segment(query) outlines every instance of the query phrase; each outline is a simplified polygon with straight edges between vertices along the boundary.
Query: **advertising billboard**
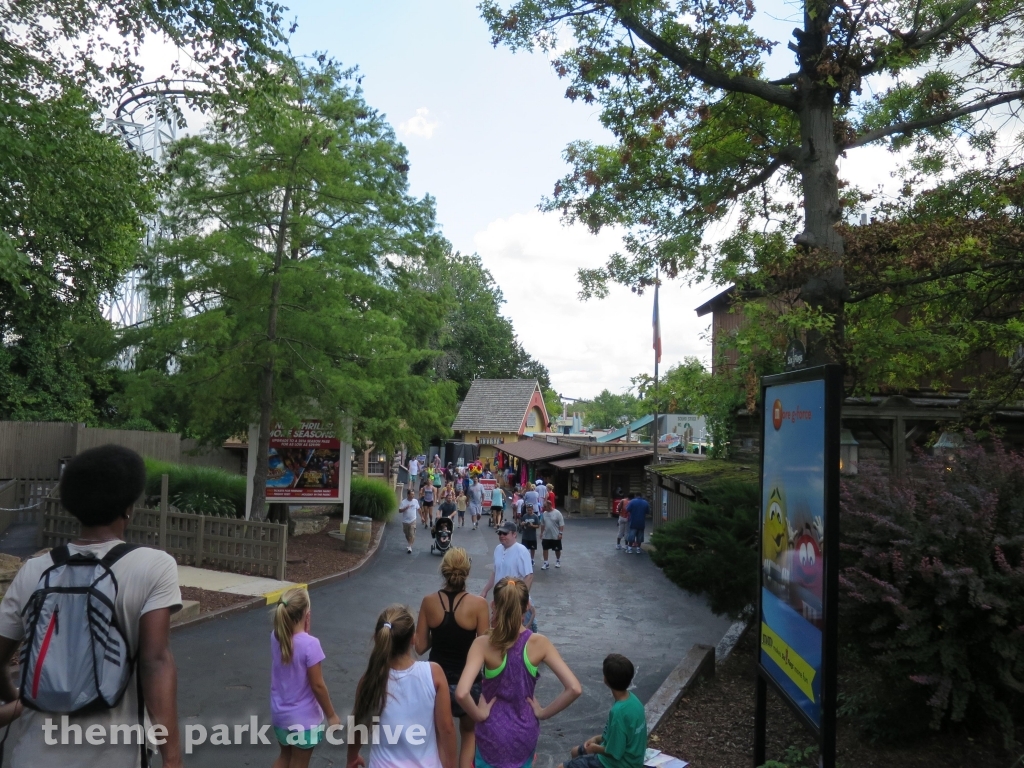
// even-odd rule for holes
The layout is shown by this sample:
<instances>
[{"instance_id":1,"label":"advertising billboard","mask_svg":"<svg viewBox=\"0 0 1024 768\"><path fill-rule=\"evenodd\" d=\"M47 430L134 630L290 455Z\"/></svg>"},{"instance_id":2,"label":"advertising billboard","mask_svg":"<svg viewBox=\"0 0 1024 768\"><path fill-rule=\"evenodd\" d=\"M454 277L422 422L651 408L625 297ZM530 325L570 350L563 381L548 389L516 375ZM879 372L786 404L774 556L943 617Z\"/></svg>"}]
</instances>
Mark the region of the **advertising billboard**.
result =
<instances>
[{"instance_id":1,"label":"advertising billboard","mask_svg":"<svg viewBox=\"0 0 1024 768\"><path fill-rule=\"evenodd\" d=\"M492 478L481 478L476 481L482 486L483 495L482 506L484 510L489 510L492 505L492 492L497 486L497 481Z\"/></svg>"},{"instance_id":2,"label":"advertising billboard","mask_svg":"<svg viewBox=\"0 0 1024 768\"><path fill-rule=\"evenodd\" d=\"M761 503L759 530L760 557L759 632L758 671L823 741L834 737L837 572L840 375L836 366L823 367L765 378L762 382L763 409Z\"/></svg>"},{"instance_id":3,"label":"advertising billboard","mask_svg":"<svg viewBox=\"0 0 1024 768\"><path fill-rule=\"evenodd\" d=\"M340 499L342 470L341 455L341 442L331 425L315 420L303 422L294 429L283 429L280 424L276 424L270 436L266 496L268 500L301 502L312 500L324 501Z\"/></svg>"}]
</instances>

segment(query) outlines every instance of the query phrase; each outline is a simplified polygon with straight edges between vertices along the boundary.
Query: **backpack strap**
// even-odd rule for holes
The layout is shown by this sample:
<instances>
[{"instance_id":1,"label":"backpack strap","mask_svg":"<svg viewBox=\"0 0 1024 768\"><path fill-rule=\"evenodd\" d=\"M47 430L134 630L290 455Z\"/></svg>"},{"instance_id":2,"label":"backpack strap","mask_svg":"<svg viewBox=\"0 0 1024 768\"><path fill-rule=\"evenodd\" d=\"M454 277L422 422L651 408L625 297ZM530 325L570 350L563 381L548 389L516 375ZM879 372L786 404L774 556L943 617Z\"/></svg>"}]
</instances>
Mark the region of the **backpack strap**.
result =
<instances>
[{"instance_id":1,"label":"backpack strap","mask_svg":"<svg viewBox=\"0 0 1024 768\"><path fill-rule=\"evenodd\" d=\"M108 568L132 550L137 549L137 545L122 542L109 550L100 562Z\"/></svg>"},{"instance_id":2,"label":"backpack strap","mask_svg":"<svg viewBox=\"0 0 1024 768\"><path fill-rule=\"evenodd\" d=\"M70 557L70 553L67 545L62 545L51 549L50 554L54 566L59 566L65 564Z\"/></svg>"}]
</instances>

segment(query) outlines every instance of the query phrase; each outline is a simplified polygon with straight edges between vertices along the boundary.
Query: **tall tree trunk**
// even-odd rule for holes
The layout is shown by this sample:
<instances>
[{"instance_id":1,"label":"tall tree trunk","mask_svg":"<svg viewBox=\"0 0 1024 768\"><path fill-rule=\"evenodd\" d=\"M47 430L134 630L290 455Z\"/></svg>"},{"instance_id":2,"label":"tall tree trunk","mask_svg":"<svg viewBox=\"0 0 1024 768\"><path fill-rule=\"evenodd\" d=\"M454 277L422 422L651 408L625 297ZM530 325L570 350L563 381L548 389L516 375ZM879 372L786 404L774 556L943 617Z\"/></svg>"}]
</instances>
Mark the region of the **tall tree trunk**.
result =
<instances>
[{"instance_id":1,"label":"tall tree trunk","mask_svg":"<svg viewBox=\"0 0 1024 768\"><path fill-rule=\"evenodd\" d=\"M802 151L797 167L800 172L804 197L804 231L796 237L796 244L825 252L828 265L804 284L799 295L803 301L834 316L836 324L831 338L833 342L841 342L843 334L843 306L847 292L841 260L844 252L844 242L836 227L842 216L837 165L838 153L834 122L835 90L820 83L821 76L817 68L827 42L827 29L823 22L828 18L827 8L811 0L806 1L804 34L800 35L799 46L803 100L799 108ZM827 338L818 331L808 332L808 358L811 365L835 361Z\"/></svg>"},{"instance_id":2,"label":"tall tree trunk","mask_svg":"<svg viewBox=\"0 0 1024 768\"><path fill-rule=\"evenodd\" d=\"M260 415L257 445L257 461L254 474L254 483L250 515L250 519L263 520L266 515L266 486L268 474L269 444L273 412L274 377L275 357L274 353L281 288L281 270L286 239L288 212L292 197L292 187L290 183L285 187L274 259L273 278L268 319L267 333L268 353L267 358L259 373L259 403Z\"/></svg>"}]
</instances>

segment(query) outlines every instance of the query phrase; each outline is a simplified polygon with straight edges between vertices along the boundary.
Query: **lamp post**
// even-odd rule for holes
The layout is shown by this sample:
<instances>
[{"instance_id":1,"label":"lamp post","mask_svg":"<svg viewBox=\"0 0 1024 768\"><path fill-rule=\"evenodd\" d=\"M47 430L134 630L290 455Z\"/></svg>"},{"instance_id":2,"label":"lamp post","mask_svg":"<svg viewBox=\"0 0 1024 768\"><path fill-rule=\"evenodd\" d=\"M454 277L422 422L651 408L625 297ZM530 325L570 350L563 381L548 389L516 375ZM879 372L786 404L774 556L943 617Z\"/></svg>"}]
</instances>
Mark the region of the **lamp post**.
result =
<instances>
[{"instance_id":1,"label":"lamp post","mask_svg":"<svg viewBox=\"0 0 1024 768\"><path fill-rule=\"evenodd\" d=\"M858 473L859 449L859 444L850 429L842 429L840 443L840 473L846 475L855 475Z\"/></svg>"}]
</instances>

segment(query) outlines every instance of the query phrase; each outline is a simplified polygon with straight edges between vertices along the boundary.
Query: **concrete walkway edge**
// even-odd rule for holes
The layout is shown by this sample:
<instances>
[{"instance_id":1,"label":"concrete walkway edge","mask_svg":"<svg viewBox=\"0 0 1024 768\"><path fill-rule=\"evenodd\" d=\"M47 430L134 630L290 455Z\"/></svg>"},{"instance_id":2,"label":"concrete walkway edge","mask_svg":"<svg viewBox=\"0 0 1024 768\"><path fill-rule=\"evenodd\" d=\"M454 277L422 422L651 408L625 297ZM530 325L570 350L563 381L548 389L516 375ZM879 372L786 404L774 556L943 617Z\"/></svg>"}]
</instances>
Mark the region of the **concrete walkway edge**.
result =
<instances>
[{"instance_id":1,"label":"concrete walkway edge","mask_svg":"<svg viewBox=\"0 0 1024 768\"><path fill-rule=\"evenodd\" d=\"M202 613L195 618L172 624L170 629L174 631L187 627L193 627L215 619L223 618L232 615L247 612L259 607L264 607L268 604L265 597L261 596L251 600L206 613ZM387 529L386 524L381 526L380 533L375 543L371 547L366 558L353 568L308 582L307 589L311 589L333 583L350 577L358 573L369 565L376 557L383 547Z\"/></svg>"},{"instance_id":2,"label":"concrete walkway edge","mask_svg":"<svg viewBox=\"0 0 1024 768\"><path fill-rule=\"evenodd\" d=\"M715 667L715 648L708 645L694 644L679 665L673 670L645 705L648 736L652 733L672 710L685 692L699 679L704 676L713 676Z\"/></svg>"}]
</instances>

